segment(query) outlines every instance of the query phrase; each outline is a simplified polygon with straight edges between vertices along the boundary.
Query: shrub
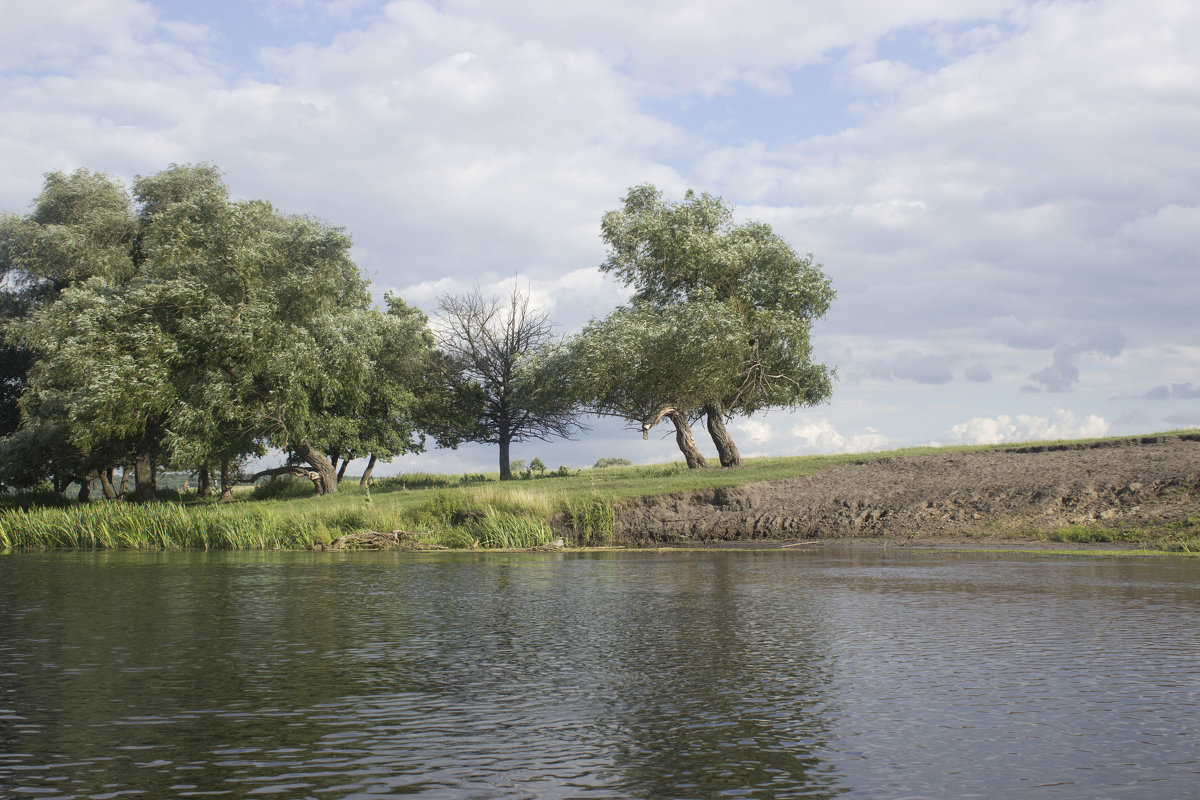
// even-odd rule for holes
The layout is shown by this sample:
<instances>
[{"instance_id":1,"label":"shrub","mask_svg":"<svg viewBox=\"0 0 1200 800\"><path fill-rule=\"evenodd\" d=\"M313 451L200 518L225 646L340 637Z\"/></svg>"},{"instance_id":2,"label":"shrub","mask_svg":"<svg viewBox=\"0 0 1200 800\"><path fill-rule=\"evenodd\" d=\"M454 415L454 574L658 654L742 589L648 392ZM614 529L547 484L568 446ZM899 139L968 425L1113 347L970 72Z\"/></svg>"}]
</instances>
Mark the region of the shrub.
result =
<instances>
[{"instance_id":1,"label":"shrub","mask_svg":"<svg viewBox=\"0 0 1200 800\"><path fill-rule=\"evenodd\" d=\"M261 480L254 486L251 497L256 500L305 498L313 496L315 492L313 484L310 480L304 479L297 476L287 475Z\"/></svg>"},{"instance_id":2,"label":"shrub","mask_svg":"<svg viewBox=\"0 0 1200 800\"><path fill-rule=\"evenodd\" d=\"M598 469L621 466L632 466L632 462L628 459L619 457L613 458L602 457L596 461L593 468Z\"/></svg>"}]
</instances>

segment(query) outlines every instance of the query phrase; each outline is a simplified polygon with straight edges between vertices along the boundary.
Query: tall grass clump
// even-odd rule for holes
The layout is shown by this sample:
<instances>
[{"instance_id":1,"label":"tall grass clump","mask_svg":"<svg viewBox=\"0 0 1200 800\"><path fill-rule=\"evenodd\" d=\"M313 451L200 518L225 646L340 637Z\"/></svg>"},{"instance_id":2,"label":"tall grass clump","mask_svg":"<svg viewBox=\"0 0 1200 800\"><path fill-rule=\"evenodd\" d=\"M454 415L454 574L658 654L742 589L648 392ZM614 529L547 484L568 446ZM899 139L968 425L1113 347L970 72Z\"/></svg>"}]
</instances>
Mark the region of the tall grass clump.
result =
<instances>
[{"instance_id":1,"label":"tall grass clump","mask_svg":"<svg viewBox=\"0 0 1200 800\"><path fill-rule=\"evenodd\" d=\"M215 506L186 508L182 505L163 503L140 505L117 503L87 503L62 508L16 509L0 512L0 548L49 549L71 548L84 549L281 549L308 548L321 533L291 515L274 513L265 507Z\"/></svg>"},{"instance_id":2,"label":"tall grass clump","mask_svg":"<svg viewBox=\"0 0 1200 800\"><path fill-rule=\"evenodd\" d=\"M494 512L472 522L468 530L483 548L522 549L546 545L553 537L553 532L546 522L518 516L511 514Z\"/></svg>"},{"instance_id":3,"label":"tall grass clump","mask_svg":"<svg viewBox=\"0 0 1200 800\"><path fill-rule=\"evenodd\" d=\"M598 497L589 497L584 499L571 499L567 501L565 512L566 521L572 531L576 544L580 546L607 546L612 544L615 538L616 520L615 507L611 501Z\"/></svg>"},{"instance_id":4,"label":"tall grass clump","mask_svg":"<svg viewBox=\"0 0 1200 800\"><path fill-rule=\"evenodd\" d=\"M502 513L516 516L549 519L557 509L558 504L552 491L527 487L516 488L510 485L495 485L474 491L468 495L469 501L474 508L485 513Z\"/></svg>"}]
</instances>

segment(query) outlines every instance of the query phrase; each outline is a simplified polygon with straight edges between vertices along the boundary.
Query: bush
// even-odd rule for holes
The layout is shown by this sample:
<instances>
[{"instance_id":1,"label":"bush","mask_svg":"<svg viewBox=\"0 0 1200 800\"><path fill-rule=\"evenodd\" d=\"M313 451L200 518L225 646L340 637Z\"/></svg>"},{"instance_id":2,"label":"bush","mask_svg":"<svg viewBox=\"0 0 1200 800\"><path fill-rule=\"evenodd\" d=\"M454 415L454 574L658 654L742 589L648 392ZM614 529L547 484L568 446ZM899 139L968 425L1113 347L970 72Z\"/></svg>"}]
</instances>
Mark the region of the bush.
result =
<instances>
[{"instance_id":1,"label":"bush","mask_svg":"<svg viewBox=\"0 0 1200 800\"><path fill-rule=\"evenodd\" d=\"M252 499L258 500L277 499L289 499L310 497L316 494L312 481L297 476L288 475L260 480L255 486L251 494Z\"/></svg>"},{"instance_id":2,"label":"bush","mask_svg":"<svg viewBox=\"0 0 1200 800\"><path fill-rule=\"evenodd\" d=\"M601 458L596 461L593 468L598 469L621 466L632 466L632 462L626 458Z\"/></svg>"}]
</instances>

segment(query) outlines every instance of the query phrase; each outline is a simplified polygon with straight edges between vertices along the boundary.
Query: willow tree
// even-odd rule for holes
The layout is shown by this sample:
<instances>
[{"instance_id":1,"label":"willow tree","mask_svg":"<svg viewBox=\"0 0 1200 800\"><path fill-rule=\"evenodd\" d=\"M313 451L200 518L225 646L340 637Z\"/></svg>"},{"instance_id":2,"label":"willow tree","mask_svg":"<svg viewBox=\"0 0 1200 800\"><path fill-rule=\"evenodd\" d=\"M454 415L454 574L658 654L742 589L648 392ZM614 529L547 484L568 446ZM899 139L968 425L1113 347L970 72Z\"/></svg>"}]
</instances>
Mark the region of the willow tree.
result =
<instances>
[{"instance_id":1,"label":"willow tree","mask_svg":"<svg viewBox=\"0 0 1200 800\"><path fill-rule=\"evenodd\" d=\"M648 302L635 302L629 306L619 308L602 320L593 320L569 342L557 369L568 374L573 398L591 413L624 419L643 432L643 439L662 418L670 421L675 429L676 442L690 469L708 466L691 433L691 420L709 399L716 383L727 379L726 363L740 358L741 343L736 333L737 318L725 304L711 302L670 305L658 309Z\"/></svg>"},{"instance_id":2,"label":"willow tree","mask_svg":"<svg viewBox=\"0 0 1200 800\"><path fill-rule=\"evenodd\" d=\"M161 462L187 463L207 474L210 464L223 467L270 447L281 448L313 469L320 492L336 492L336 476L321 446L342 417L360 417L379 407L391 415L401 394L394 384L415 380L411 372L380 369L395 362L396 347L429 353L429 341L410 335L411 322L372 311L366 284L350 257L350 237L342 230L309 217L282 215L264 201L234 201L214 166L177 166L137 181L125 206L134 209L132 226L112 247L109 268L69 271L59 265L75 263L34 246L40 239L30 233L13 246L24 273L67 285L9 326L9 336L33 354L28 383L22 394L23 427L61 430L63 447L91 455L106 453L106 442L126 441L136 461L138 499L153 499L155 471ZM33 217L15 226L36 233L46 225ZM42 237L71 243L88 239L51 232ZM374 402L381 391L391 396L388 404Z\"/></svg>"},{"instance_id":3,"label":"willow tree","mask_svg":"<svg viewBox=\"0 0 1200 800\"><path fill-rule=\"evenodd\" d=\"M93 476L100 478L108 495L115 494L108 479L112 463L123 458L129 443L111 437L93 442L84 450L72 441L70 419L22 416L20 402L29 386L38 355L23 339L19 329L30 315L56 302L64 291L79 283L96 278L118 281L132 274L136 221L128 192L117 180L84 169L72 173L50 172L30 214L0 216L0 324L4 333L0 352L0 436L0 480L24 487L50 477L60 489L77 480L85 493ZM70 326L62 334L77 339L88 336L89 328ZM48 407L54 407L54 398L46 398Z\"/></svg>"},{"instance_id":4,"label":"willow tree","mask_svg":"<svg viewBox=\"0 0 1200 800\"><path fill-rule=\"evenodd\" d=\"M681 202L666 202L661 192L648 183L631 189L624 199L624 208L606 213L601 230L610 253L601 268L634 289L634 299L660 311L696 304L720 303L728 310L728 334L740 343L738 354L721 363L721 373L699 404L723 466L739 466L742 460L724 422L729 418L772 408L794 408L824 402L832 392L832 372L823 364L812 362L811 324L826 314L835 294L820 265L809 256L801 257L766 224L755 222L735 223L732 208L718 197L688 191Z\"/></svg>"}]
</instances>

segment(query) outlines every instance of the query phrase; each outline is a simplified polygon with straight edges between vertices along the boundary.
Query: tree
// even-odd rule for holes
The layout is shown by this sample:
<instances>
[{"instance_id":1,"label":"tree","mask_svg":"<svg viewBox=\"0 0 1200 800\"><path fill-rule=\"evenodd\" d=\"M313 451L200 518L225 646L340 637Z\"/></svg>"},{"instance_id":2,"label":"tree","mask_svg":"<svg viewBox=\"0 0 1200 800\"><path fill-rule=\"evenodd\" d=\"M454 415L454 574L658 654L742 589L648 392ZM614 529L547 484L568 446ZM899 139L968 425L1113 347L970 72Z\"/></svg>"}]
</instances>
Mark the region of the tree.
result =
<instances>
[{"instance_id":1,"label":"tree","mask_svg":"<svg viewBox=\"0 0 1200 800\"><path fill-rule=\"evenodd\" d=\"M322 445L336 467L340 456L337 478L339 483L350 461L363 456L369 459L359 483L364 485L368 482L376 462L407 453L424 451L424 419L429 393L421 389L434 367L433 339L424 314L390 292L385 295L387 315L369 314L360 333L367 337L358 344L359 352L369 356L373 363L370 373L354 384L358 393L353 399L354 413L345 413L348 404L345 398L329 419Z\"/></svg>"},{"instance_id":2,"label":"tree","mask_svg":"<svg viewBox=\"0 0 1200 800\"><path fill-rule=\"evenodd\" d=\"M500 480L511 480L510 444L531 439L546 440L552 437L569 437L582 428L578 420L579 415L557 373L543 367L557 344L548 315L531 308L528 295L515 287L507 300L484 296L478 288L462 296L446 295L439 299L440 326L435 336L443 356L444 382L450 393L462 400L460 407L472 411L458 426L454 439L499 445Z\"/></svg>"},{"instance_id":3,"label":"tree","mask_svg":"<svg viewBox=\"0 0 1200 800\"><path fill-rule=\"evenodd\" d=\"M112 442L120 442L135 457L138 499L153 499L158 464L190 465L206 477L214 464L225 477L240 460L276 446L313 470L320 493L336 491L336 475L322 448L344 436L382 456L418 447L412 405L433 347L423 317L397 301L389 315L372 310L365 282L349 256L350 238L343 230L308 217L281 215L264 201L232 202L218 171L210 165L173 167L134 183L135 225L116 239L46 227L37 212L31 218L6 221L3 252L28 285L55 290L7 328L8 340L28 349L33 361L21 398L23 435L11 442L51 442L59 454L77 453L81 468L95 469L98 457L112 459ZM83 200L72 207L85 224L94 218ZM63 256L96 251L112 257L84 259ZM76 247L75 242L101 240L101 250ZM117 205L102 192L103 208ZM57 192L63 182L56 179L47 184Z\"/></svg>"},{"instance_id":4,"label":"tree","mask_svg":"<svg viewBox=\"0 0 1200 800\"><path fill-rule=\"evenodd\" d=\"M68 176L60 172L46 174L44 186L28 216L6 215L0 218L0 322L4 332L0 355L0 377L2 381L0 445L0 480L25 487L52 476L57 489L77 480L85 496L93 473L99 476L108 497L115 494L108 479L112 464L125 455L130 443L111 438L95 442L86 452L70 443L70 420L33 418L22 415L20 402L28 387L38 354L21 338L21 325L33 314L56 302L64 291L80 283L99 277L115 280L130 275L134 268L132 247L137 227L128 193L120 184L105 176L80 169ZM69 328L67 333L77 341L87 337L87 327ZM53 398L47 398L49 408L54 406Z\"/></svg>"},{"instance_id":5,"label":"tree","mask_svg":"<svg viewBox=\"0 0 1200 800\"><path fill-rule=\"evenodd\" d=\"M634 300L661 309L698 304L723 304L731 313L729 332L740 345L736 357L728 358L705 396L697 398L696 411L703 413L723 466L740 466L740 456L725 426L725 419L774 407L793 408L821 403L831 395L833 373L823 364L812 362L810 336L812 323L826 314L835 294L820 265L813 262L811 255L802 258L766 224L755 222L734 224L732 209L718 197L688 191L681 203L666 202L658 189L648 184L632 188L624 199L624 208L606 213L601 228L610 253L601 268L635 289Z\"/></svg>"},{"instance_id":6,"label":"tree","mask_svg":"<svg viewBox=\"0 0 1200 800\"><path fill-rule=\"evenodd\" d=\"M568 374L573 398L591 413L625 419L641 430L645 439L653 427L665 417L674 425L677 443L690 469L706 467L708 463L697 447L690 431L692 413L710 397L716 382L727 379L727 361L740 358L736 316L726 304L710 303L675 304L657 308L647 301L636 301L629 306L618 308L602 321L593 320L567 344L560 369Z\"/></svg>"}]
</instances>

